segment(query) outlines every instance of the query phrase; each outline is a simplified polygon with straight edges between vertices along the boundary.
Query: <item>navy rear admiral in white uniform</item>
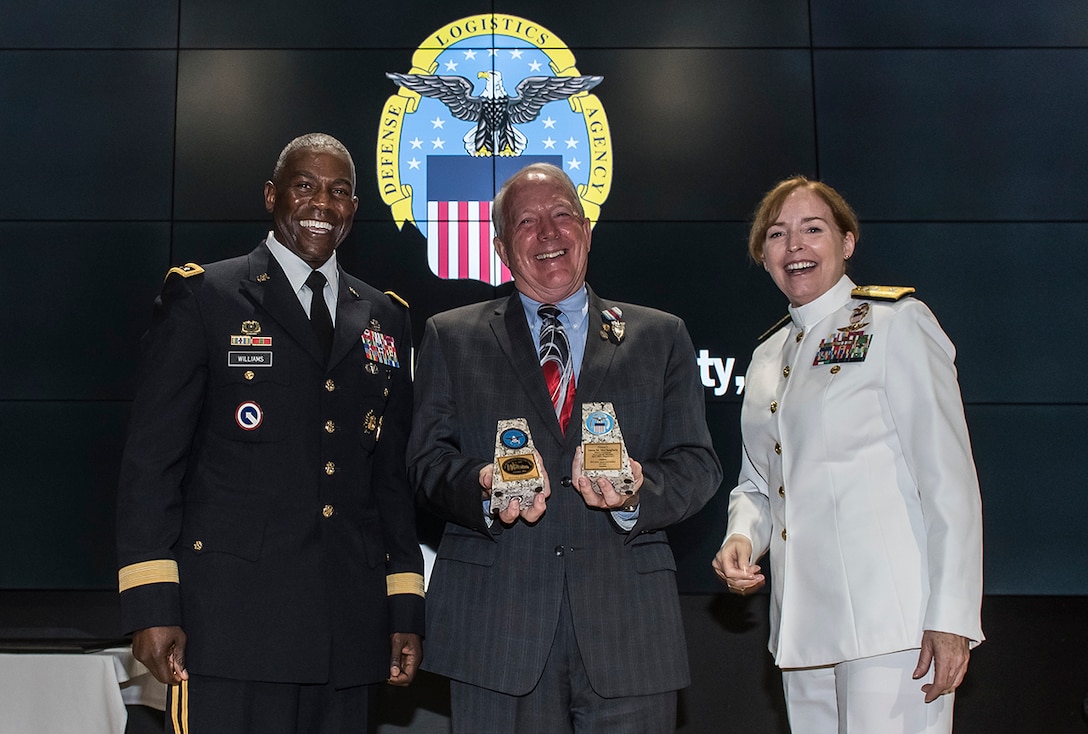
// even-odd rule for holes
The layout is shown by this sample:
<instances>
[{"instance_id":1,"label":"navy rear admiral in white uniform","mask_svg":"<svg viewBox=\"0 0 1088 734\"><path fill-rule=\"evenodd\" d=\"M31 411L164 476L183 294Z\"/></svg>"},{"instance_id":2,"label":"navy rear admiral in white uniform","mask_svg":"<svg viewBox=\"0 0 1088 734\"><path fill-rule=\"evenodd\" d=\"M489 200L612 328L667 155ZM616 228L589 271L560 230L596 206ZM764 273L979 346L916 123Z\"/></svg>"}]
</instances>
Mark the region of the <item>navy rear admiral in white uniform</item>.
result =
<instances>
[{"instance_id":1,"label":"navy rear admiral in white uniform","mask_svg":"<svg viewBox=\"0 0 1088 734\"><path fill-rule=\"evenodd\" d=\"M858 239L857 217L838 193L824 184L797 177L779 183L762 201L750 233L750 255L765 267L790 302L789 316L756 350L748 372L742 418L744 448L738 486L731 493L727 534L713 566L734 593L747 594L766 582L756 561L769 551L772 571L770 649L782 670L791 731L818 734L849 732L951 732L954 691L964 677L971 647L981 642L982 550L981 501L954 364L955 349L928 308L905 288L857 288L844 271Z\"/></svg>"}]
</instances>

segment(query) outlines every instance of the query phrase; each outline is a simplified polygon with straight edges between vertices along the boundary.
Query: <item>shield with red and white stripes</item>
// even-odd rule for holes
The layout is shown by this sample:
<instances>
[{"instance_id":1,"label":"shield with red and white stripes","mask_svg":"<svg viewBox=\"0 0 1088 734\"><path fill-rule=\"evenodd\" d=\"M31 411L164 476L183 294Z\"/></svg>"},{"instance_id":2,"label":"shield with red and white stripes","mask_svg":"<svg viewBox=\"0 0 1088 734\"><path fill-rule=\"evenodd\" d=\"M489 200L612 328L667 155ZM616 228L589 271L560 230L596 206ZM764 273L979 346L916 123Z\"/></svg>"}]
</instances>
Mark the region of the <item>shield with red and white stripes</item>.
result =
<instances>
[{"instance_id":1,"label":"shield with red and white stripes","mask_svg":"<svg viewBox=\"0 0 1088 734\"><path fill-rule=\"evenodd\" d=\"M494 235L491 219L491 202L495 193L507 179L523 167L535 162L545 162L561 165L562 161L558 156L523 156L511 159L473 158L466 156L427 156L427 225L428 261L431 271L441 279L474 279L497 286L512 279L509 271L496 254L492 243Z\"/></svg>"},{"instance_id":2,"label":"shield with red and white stripes","mask_svg":"<svg viewBox=\"0 0 1088 734\"><path fill-rule=\"evenodd\" d=\"M497 286L512 279L509 271L499 258L492 244L491 201L438 201L428 200L428 261L432 272L442 279L473 279Z\"/></svg>"}]
</instances>

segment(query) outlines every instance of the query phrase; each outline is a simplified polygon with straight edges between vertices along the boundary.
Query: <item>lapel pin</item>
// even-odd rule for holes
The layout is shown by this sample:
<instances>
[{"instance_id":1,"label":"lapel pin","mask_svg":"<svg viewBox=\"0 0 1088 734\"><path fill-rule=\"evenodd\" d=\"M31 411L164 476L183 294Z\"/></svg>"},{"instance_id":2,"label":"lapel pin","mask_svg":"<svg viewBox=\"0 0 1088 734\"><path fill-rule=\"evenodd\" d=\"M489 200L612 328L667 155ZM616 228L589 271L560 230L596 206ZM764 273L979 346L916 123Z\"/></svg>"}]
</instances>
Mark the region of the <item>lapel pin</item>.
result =
<instances>
[{"instance_id":1,"label":"lapel pin","mask_svg":"<svg viewBox=\"0 0 1088 734\"><path fill-rule=\"evenodd\" d=\"M612 307L601 311L603 323L601 334L602 338L607 338L615 344L619 345L625 337L625 323L622 319L622 310L618 307Z\"/></svg>"}]
</instances>

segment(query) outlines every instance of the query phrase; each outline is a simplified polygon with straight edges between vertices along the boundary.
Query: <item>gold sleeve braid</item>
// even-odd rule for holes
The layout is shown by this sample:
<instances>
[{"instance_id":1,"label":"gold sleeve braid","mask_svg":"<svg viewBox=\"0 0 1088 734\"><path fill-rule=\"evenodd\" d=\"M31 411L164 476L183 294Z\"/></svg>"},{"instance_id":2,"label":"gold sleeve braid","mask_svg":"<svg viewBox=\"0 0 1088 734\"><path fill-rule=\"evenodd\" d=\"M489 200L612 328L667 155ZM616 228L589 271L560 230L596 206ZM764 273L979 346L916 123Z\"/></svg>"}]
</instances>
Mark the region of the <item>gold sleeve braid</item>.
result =
<instances>
[{"instance_id":1,"label":"gold sleeve braid","mask_svg":"<svg viewBox=\"0 0 1088 734\"><path fill-rule=\"evenodd\" d=\"M422 574L412 573L399 573L387 575L387 595L390 596L401 594L413 594L421 597L425 597L424 588L424 580Z\"/></svg>"},{"instance_id":2,"label":"gold sleeve braid","mask_svg":"<svg viewBox=\"0 0 1088 734\"><path fill-rule=\"evenodd\" d=\"M118 571L118 579L119 593L143 585L158 583L179 583L179 576L177 562L173 560L152 560L125 566Z\"/></svg>"}]
</instances>

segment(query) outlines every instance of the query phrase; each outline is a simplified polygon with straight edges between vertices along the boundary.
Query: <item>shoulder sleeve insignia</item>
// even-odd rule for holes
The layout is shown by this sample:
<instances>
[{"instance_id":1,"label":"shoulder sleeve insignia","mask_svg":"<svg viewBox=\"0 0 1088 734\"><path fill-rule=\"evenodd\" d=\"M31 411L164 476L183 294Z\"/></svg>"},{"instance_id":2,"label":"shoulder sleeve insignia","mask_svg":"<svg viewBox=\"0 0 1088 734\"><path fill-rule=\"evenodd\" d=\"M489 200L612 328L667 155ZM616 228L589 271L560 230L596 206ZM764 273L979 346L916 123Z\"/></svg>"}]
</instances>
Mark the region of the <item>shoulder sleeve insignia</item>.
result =
<instances>
[{"instance_id":1,"label":"shoulder sleeve insignia","mask_svg":"<svg viewBox=\"0 0 1088 734\"><path fill-rule=\"evenodd\" d=\"M854 288L851 293L852 297L857 298L890 301L897 301L906 296L915 292L916 288L910 287L870 285Z\"/></svg>"},{"instance_id":2,"label":"shoulder sleeve insignia","mask_svg":"<svg viewBox=\"0 0 1088 734\"><path fill-rule=\"evenodd\" d=\"M182 266L171 268L168 272L167 277L172 274L177 274L184 278L188 278L203 273L204 269L200 265L193 263L188 263Z\"/></svg>"},{"instance_id":3,"label":"shoulder sleeve insignia","mask_svg":"<svg viewBox=\"0 0 1088 734\"><path fill-rule=\"evenodd\" d=\"M384 293L396 302L402 305L406 308L410 308L408 303L401 297L393 291L385 291Z\"/></svg>"},{"instance_id":4,"label":"shoulder sleeve insignia","mask_svg":"<svg viewBox=\"0 0 1088 734\"><path fill-rule=\"evenodd\" d=\"M762 342L778 330L787 324L791 321L791 315L788 313L762 334L758 337L757 342Z\"/></svg>"}]
</instances>

